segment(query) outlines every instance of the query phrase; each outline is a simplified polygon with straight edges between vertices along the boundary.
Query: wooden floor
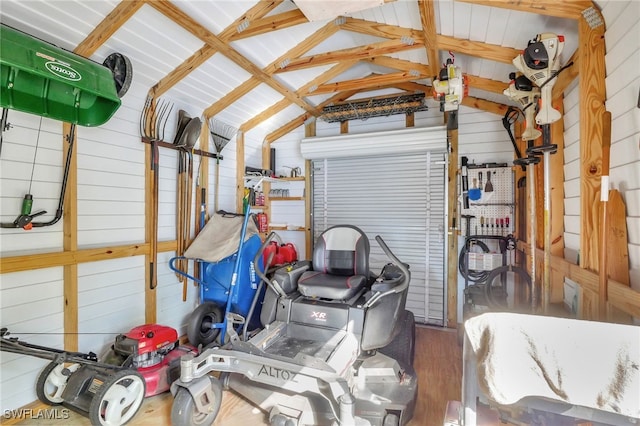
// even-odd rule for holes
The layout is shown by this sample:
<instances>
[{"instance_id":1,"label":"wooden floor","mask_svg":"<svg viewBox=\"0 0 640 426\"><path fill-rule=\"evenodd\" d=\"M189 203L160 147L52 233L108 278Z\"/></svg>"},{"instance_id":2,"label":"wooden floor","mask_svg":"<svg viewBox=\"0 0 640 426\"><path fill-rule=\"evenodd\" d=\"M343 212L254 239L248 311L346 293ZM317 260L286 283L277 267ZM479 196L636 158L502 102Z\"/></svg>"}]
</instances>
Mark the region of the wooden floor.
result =
<instances>
[{"instance_id":1,"label":"wooden floor","mask_svg":"<svg viewBox=\"0 0 640 426\"><path fill-rule=\"evenodd\" d=\"M461 348L457 343L456 331L452 330L418 326L416 334L416 345L415 368L419 379L418 400L414 416L408 426L442 426L445 408L447 400L461 400L461 377L462 373ZM229 391L224 391L222 407L215 423L216 426L255 426L268 425L266 416L239 397ZM173 397L168 393L146 399L137 415L128 425L141 425L170 426L170 414ZM69 418L62 420L25 420L16 424L27 425L90 425L89 419L72 412Z\"/></svg>"}]
</instances>

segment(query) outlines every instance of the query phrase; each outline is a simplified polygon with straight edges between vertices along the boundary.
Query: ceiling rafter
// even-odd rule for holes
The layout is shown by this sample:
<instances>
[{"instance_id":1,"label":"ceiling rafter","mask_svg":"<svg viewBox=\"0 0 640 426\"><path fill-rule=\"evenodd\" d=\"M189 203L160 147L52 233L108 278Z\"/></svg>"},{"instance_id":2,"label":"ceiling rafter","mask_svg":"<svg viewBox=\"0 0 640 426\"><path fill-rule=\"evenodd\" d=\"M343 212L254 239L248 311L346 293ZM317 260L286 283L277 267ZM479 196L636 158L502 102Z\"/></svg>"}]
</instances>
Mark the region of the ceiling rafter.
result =
<instances>
[{"instance_id":1,"label":"ceiling rafter","mask_svg":"<svg viewBox=\"0 0 640 426\"><path fill-rule=\"evenodd\" d=\"M249 79L226 94L220 99L208 107L204 111L204 117L209 118L220 112L251 91L260 85L261 81L255 77L250 77Z\"/></svg>"},{"instance_id":2,"label":"ceiling rafter","mask_svg":"<svg viewBox=\"0 0 640 426\"><path fill-rule=\"evenodd\" d=\"M419 92L423 92L427 94L432 92L432 87L430 86L415 82L405 82L401 83L395 84L389 87L393 87L407 91Z\"/></svg>"},{"instance_id":3,"label":"ceiling rafter","mask_svg":"<svg viewBox=\"0 0 640 426\"><path fill-rule=\"evenodd\" d=\"M286 72L329 64L339 62L343 60L357 59L360 60L383 55L421 48L423 45L422 39L412 41L407 45L407 40L401 39L397 39L372 44L339 50L318 54L290 59L280 65L273 66L270 71L274 73Z\"/></svg>"},{"instance_id":4,"label":"ceiling rafter","mask_svg":"<svg viewBox=\"0 0 640 426\"><path fill-rule=\"evenodd\" d=\"M461 39L450 36L446 36L438 34L436 37L438 48L442 50L450 50L459 53L499 62L511 64L513 59L522 52L521 50L475 41L465 39Z\"/></svg>"},{"instance_id":5,"label":"ceiling rafter","mask_svg":"<svg viewBox=\"0 0 640 426\"><path fill-rule=\"evenodd\" d=\"M201 65L219 51L209 44L206 44L197 51L153 86L149 91L150 97L159 97L184 78L192 71ZM229 41L231 37L238 33L237 30L242 23L247 21L251 22L264 16L284 1L282 0L259 2L244 14L235 20L224 30L219 35L220 39L224 41ZM245 37L249 32L245 32Z\"/></svg>"},{"instance_id":6,"label":"ceiling rafter","mask_svg":"<svg viewBox=\"0 0 640 426\"><path fill-rule=\"evenodd\" d=\"M582 12L587 9L593 6L592 1L574 0L567 1L547 0L521 0L517 1L511 0L455 0L474 4L520 11L524 11L546 16L550 16L562 18L578 19L582 17Z\"/></svg>"},{"instance_id":7,"label":"ceiling rafter","mask_svg":"<svg viewBox=\"0 0 640 426\"><path fill-rule=\"evenodd\" d=\"M145 4L145 0L131 0L133 1L120 2L91 32L74 50L75 53L84 57L89 57L129 19Z\"/></svg>"},{"instance_id":8,"label":"ceiling rafter","mask_svg":"<svg viewBox=\"0 0 640 426\"><path fill-rule=\"evenodd\" d=\"M508 88L509 84L501 81L489 79L477 76L466 74L468 85L475 88L483 90L502 95L504 90Z\"/></svg>"},{"instance_id":9,"label":"ceiling rafter","mask_svg":"<svg viewBox=\"0 0 640 426\"><path fill-rule=\"evenodd\" d=\"M338 64L326 71L298 89L298 93L305 93L315 86L320 85L344 72L359 61L346 61ZM286 108L291 104L287 99L283 99L241 125L240 129L246 132L253 128L262 122Z\"/></svg>"},{"instance_id":10,"label":"ceiling rafter","mask_svg":"<svg viewBox=\"0 0 640 426\"><path fill-rule=\"evenodd\" d=\"M377 56L379 57L368 58L367 61L371 63L389 68L410 72L411 71L416 71L421 73L425 75L433 75L434 73L433 69L430 66L406 60L399 59L387 56Z\"/></svg>"},{"instance_id":11,"label":"ceiling rafter","mask_svg":"<svg viewBox=\"0 0 640 426\"><path fill-rule=\"evenodd\" d=\"M265 17L258 19L250 20L250 26L243 31L232 34L227 40L230 41L234 41L251 37L291 27L309 22L299 9L295 9L290 11L271 16Z\"/></svg>"},{"instance_id":12,"label":"ceiling rafter","mask_svg":"<svg viewBox=\"0 0 640 426\"><path fill-rule=\"evenodd\" d=\"M439 67L439 57L437 41L437 35L435 19L435 13L433 1L419 0L418 4L420 13L421 21L423 29L423 34L428 61L428 63L432 70L432 74L436 74Z\"/></svg>"},{"instance_id":13,"label":"ceiling rafter","mask_svg":"<svg viewBox=\"0 0 640 426\"><path fill-rule=\"evenodd\" d=\"M177 23L197 37L203 40L231 60L251 74L261 82L266 84L286 97L305 110L316 112L316 108L306 103L303 99L281 83L274 79L249 60L204 27L188 15L167 0L158 0L148 3L170 19Z\"/></svg>"},{"instance_id":14,"label":"ceiling rafter","mask_svg":"<svg viewBox=\"0 0 640 426\"><path fill-rule=\"evenodd\" d=\"M508 106L503 104L482 99L470 96L467 96L462 99L461 105L465 106L470 107L492 113L502 116L506 113Z\"/></svg>"},{"instance_id":15,"label":"ceiling rafter","mask_svg":"<svg viewBox=\"0 0 640 426\"><path fill-rule=\"evenodd\" d=\"M341 29L367 35L390 39L402 38L403 37L407 38L420 39L423 37L420 30L392 25L348 17L339 25Z\"/></svg>"},{"instance_id":16,"label":"ceiling rafter","mask_svg":"<svg viewBox=\"0 0 640 426\"><path fill-rule=\"evenodd\" d=\"M383 86L387 86L428 77L427 75L414 75L413 73L401 71L401 72L382 74L375 74L367 77L324 84L317 87L313 92L307 95L314 95L351 90L361 91L365 89L370 90L377 89Z\"/></svg>"},{"instance_id":17,"label":"ceiling rafter","mask_svg":"<svg viewBox=\"0 0 640 426\"><path fill-rule=\"evenodd\" d=\"M325 40L340 29L333 23L328 23L295 47L265 67L265 71L278 63L282 62L286 58L294 55L298 56L303 54ZM209 106L204 112L205 117L210 117L215 115L229 106L242 96L259 85L259 81L253 77L250 78L231 92Z\"/></svg>"}]
</instances>

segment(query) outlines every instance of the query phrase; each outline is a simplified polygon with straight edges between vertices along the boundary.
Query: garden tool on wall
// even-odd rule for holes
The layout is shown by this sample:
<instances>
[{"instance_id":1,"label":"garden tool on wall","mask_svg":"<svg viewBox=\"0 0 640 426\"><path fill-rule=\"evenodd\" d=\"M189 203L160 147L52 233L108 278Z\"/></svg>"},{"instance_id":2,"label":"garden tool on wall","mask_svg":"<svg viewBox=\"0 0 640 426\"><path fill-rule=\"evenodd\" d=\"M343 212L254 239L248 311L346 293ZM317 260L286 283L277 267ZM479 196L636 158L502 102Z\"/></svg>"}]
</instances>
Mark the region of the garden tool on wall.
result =
<instances>
[{"instance_id":1,"label":"garden tool on wall","mask_svg":"<svg viewBox=\"0 0 640 426\"><path fill-rule=\"evenodd\" d=\"M467 77L463 75L460 67L454 66L454 55L450 52L451 58L447 58L446 63L440 71L438 76L433 78L433 95L435 100L440 101L440 112L457 111L464 97L468 95L468 86Z\"/></svg>"},{"instance_id":2,"label":"garden tool on wall","mask_svg":"<svg viewBox=\"0 0 640 426\"><path fill-rule=\"evenodd\" d=\"M527 156L523 158L518 148L514 137L511 131L511 127L517 119L520 111L510 106L502 121L509 134L517 156L514 165L518 165L526 171L526 181L529 187L529 226L530 262L529 268L531 275L531 310L536 311L538 302L535 276L536 272L535 252L536 248L535 237L536 233L535 186L535 165L540 162L540 158L534 156L528 148ZM521 134L522 139L527 143L529 148L533 147L534 140L540 138L541 132L534 125L534 115L540 95L540 90L531 84L530 80L524 75L517 76L515 72L509 75L511 81L509 86L504 92L505 96L519 103L525 116L525 131Z\"/></svg>"},{"instance_id":3,"label":"garden tool on wall","mask_svg":"<svg viewBox=\"0 0 640 426\"><path fill-rule=\"evenodd\" d=\"M150 289L155 289L157 285L157 255L159 200L159 153L158 142L163 140L165 133L167 122L174 105L170 102L148 96L143 107L140 122L140 133L142 138L148 140L151 146L150 177L151 229L150 242L151 246L150 253Z\"/></svg>"},{"instance_id":4,"label":"garden tool on wall","mask_svg":"<svg viewBox=\"0 0 640 426\"><path fill-rule=\"evenodd\" d=\"M227 144L236 134L239 130L213 117L209 119L209 130L216 149L216 163L215 182L214 205L214 211L218 211L219 173L219 166L221 157L220 155L222 151Z\"/></svg>"},{"instance_id":5,"label":"garden tool on wall","mask_svg":"<svg viewBox=\"0 0 640 426\"><path fill-rule=\"evenodd\" d=\"M561 113L552 107L552 90L558 75L561 71L572 65L572 63L560 68L560 55L564 46L564 36L551 33L543 33L538 35L530 41L526 49L513 60L513 64L540 89L540 107L535 119L537 124L541 126L542 130L543 143L539 146L530 146L527 151L528 154L538 155L542 154L544 159L543 167L544 179L544 258L542 296L543 311L547 312L550 300L550 265L551 231L550 215L551 209L550 166L550 155L557 152L557 145L551 143L551 130L550 125L561 118ZM536 276L532 275L532 283ZM531 182L532 187L535 182Z\"/></svg>"},{"instance_id":6,"label":"garden tool on wall","mask_svg":"<svg viewBox=\"0 0 640 426\"><path fill-rule=\"evenodd\" d=\"M176 223L177 245L176 255L181 257L191 242L191 218L193 194L193 149L200 135L202 123L199 117L190 118L186 112L180 110L179 114L178 127L176 134L178 139L174 139L174 145L180 148L178 158L177 206L176 217ZM177 274L183 284L183 301L186 301L187 295L187 277ZM181 261L181 267L187 268L186 261ZM189 119L186 125L184 125L188 117Z\"/></svg>"},{"instance_id":7,"label":"garden tool on wall","mask_svg":"<svg viewBox=\"0 0 640 426\"><path fill-rule=\"evenodd\" d=\"M511 81L508 88L504 90L503 94L513 101L518 102L525 117L525 129L522 135L522 139L526 141L538 139L542 135L541 131L535 128L535 118L536 106L540 97L540 89L534 86L526 76L522 75L516 75L516 73L510 73L509 77ZM505 117L509 115L512 110L511 106ZM511 139L515 147L515 142L510 132ZM503 118L503 123L508 130L505 120ZM519 159L522 156L517 151Z\"/></svg>"},{"instance_id":8,"label":"garden tool on wall","mask_svg":"<svg viewBox=\"0 0 640 426\"><path fill-rule=\"evenodd\" d=\"M527 48L513 60L513 64L520 72L540 89L541 104L538 113L535 118L538 125L551 124L561 118L561 113L552 107L552 92L557 76L561 70L560 63L560 58L564 45L564 36L551 33L543 33L537 35L533 40L529 41Z\"/></svg>"}]
</instances>

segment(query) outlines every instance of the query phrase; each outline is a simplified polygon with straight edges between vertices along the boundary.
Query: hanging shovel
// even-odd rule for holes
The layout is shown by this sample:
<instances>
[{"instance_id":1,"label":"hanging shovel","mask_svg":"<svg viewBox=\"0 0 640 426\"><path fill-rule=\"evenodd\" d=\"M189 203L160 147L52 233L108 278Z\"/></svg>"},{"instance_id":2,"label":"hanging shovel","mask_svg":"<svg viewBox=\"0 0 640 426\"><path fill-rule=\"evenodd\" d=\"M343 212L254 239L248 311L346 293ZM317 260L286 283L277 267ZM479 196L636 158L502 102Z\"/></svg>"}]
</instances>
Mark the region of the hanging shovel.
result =
<instances>
[{"instance_id":1,"label":"hanging shovel","mask_svg":"<svg viewBox=\"0 0 640 426\"><path fill-rule=\"evenodd\" d=\"M489 171L487 171L487 179L486 184L484 190L485 194L487 192L493 192L493 186L491 180L491 172Z\"/></svg>"}]
</instances>

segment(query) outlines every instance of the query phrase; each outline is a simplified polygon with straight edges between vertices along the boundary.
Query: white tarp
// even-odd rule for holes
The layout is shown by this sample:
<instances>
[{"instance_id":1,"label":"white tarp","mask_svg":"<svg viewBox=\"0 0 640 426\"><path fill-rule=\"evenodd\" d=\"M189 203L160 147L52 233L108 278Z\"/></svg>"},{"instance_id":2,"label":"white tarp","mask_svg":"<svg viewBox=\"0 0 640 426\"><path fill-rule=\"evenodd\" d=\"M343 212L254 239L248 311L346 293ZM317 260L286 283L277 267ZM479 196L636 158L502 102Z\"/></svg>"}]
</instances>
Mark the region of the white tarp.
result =
<instances>
[{"instance_id":1,"label":"white tarp","mask_svg":"<svg viewBox=\"0 0 640 426\"><path fill-rule=\"evenodd\" d=\"M636 326L531 315L507 313L486 313L465 321L465 331L477 364L477 385L485 396L499 405L515 405L525 397L546 398L638 419L640 415L640 327Z\"/></svg>"},{"instance_id":2,"label":"white tarp","mask_svg":"<svg viewBox=\"0 0 640 426\"><path fill-rule=\"evenodd\" d=\"M184 257L191 259L198 259L213 263L217 262L233 254L238 250L243 222L245 216L238 216L219 214L214 214L207 223L185 252ZM245 237L245 241L259 232L253 218L249 218Z\"/></svg>"}]
</instances>

